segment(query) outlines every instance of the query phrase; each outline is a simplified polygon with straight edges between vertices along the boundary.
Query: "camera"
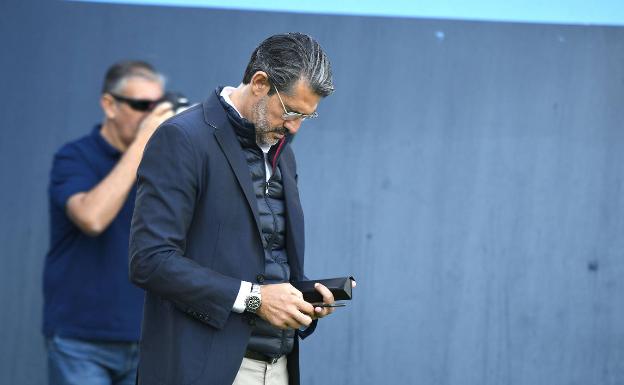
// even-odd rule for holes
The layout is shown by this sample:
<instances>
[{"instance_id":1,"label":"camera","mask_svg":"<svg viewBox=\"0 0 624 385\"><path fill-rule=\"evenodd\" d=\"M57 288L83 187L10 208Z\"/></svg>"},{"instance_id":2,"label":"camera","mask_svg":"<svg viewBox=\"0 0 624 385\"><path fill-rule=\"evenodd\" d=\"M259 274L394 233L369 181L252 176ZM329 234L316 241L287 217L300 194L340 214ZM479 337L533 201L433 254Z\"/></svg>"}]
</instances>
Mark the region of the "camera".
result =
<instances>
[{"instance_id":1,"label":"camera","mask_svg":"<svg viewBox=\"0 0 624 385\"><path fill-rule=\"evenodd\" d=\"M173 112L177 114L191 107L191 105L187 97L180 93L181 92L167 91L161 100L162 102L166 101L171 103Z\"/></svg>"}]
</instances>

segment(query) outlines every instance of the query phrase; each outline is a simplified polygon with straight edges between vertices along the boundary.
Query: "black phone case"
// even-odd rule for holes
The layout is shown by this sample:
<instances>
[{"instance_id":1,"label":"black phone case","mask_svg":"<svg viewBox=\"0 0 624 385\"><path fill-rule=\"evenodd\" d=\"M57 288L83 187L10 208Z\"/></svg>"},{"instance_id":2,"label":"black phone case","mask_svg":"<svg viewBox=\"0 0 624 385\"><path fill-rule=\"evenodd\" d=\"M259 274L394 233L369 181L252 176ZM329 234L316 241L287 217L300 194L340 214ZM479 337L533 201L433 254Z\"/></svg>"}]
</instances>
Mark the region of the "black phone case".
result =
<instances>
[{"instance_id":1,"label":"black phone case","mask_svg":"<svg viewBox=\"0 0 624 385\"><path fill-rule=\"evenodd\" d=\"M306 302L314 303L323 302L323 299L321 295L314 287L314 283L320 283L327 287L332 293L335 300L352 300L352 283L353 277L339 277L341 278L336 278L316 280L298 281L291 284L300 291L301 291Z\"/></svg>"}]
</instances>

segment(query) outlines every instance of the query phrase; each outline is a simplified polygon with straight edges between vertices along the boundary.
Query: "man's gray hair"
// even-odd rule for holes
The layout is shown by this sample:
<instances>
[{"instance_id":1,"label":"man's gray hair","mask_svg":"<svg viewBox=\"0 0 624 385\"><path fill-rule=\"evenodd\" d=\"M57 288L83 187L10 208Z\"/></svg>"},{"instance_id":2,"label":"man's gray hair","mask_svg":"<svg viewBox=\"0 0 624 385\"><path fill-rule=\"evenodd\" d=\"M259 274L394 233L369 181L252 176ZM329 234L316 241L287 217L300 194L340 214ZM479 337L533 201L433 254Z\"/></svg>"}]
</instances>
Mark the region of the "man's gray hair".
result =
<instances>
[{"instance_id":1,"label":"man's gray hair","mask_svg":"<svg viewBox=\"0 0 624 385\"><path fill-rule=\"evenodd\" d=\"M114 64L108 69L105 78L102 88L102 94L106 93L121 94L127 82L130 78L140 78L151 81L161 83L164 88L165 79L163 75L159 74L151 64L143 61L122 61Z\"/></svg>"},{"instance_id":2,"label":"man's gray hair","mask_svg":"<svg viewBox=\"0 0 624 385\"><path fill-rule=\"evenodd\" d=\"M269 81L272 86L268 95L275 93L275 89L288 94L292 94L292 89L298 80L302 79L306 81L314 93L322 97L330 95L334 90L331 66L329 59L319 44L310 36L299 33L276 34L266 39L256 48L252 54L243 78L243 84L249 84L254 74L258 71L265 71L268 75Z\"/></svg>"}]
</instances>

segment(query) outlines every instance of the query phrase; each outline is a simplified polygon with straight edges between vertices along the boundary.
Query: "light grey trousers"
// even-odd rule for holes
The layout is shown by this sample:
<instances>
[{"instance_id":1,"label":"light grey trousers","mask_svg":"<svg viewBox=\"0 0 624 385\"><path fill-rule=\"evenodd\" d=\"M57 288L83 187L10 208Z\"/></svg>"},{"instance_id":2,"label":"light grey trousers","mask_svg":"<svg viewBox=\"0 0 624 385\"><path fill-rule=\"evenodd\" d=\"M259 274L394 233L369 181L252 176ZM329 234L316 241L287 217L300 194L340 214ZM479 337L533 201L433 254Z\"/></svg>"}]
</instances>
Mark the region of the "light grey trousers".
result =
<instances>
[{"instance_id":1,"label":"light grey trousers","mask_svg":"<svg viewBox=\"0 0 624 385\"><path fill-rule=\"evenodd\" d=\"M275 364L270 364L262 361L246 358L244 357L236 377L232 385L288 385L287 357L283 355Z\"/></svg>"}]
</instances>

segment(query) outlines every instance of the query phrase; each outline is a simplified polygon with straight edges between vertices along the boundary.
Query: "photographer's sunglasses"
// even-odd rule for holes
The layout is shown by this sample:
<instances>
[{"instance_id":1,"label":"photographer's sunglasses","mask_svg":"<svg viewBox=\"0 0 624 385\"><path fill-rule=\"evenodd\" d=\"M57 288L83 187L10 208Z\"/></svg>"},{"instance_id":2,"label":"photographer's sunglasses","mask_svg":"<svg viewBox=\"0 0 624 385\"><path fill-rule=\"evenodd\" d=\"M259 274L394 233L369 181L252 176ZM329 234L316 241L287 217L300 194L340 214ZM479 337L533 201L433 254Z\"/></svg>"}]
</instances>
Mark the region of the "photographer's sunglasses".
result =
<instances>
[{"instance_id":1,"label":"photographer's sunglasses","mask_svg":"<svg viewBox=\"0 0 624 385\"><path fill-rule=\"evenodd\" d=\"M160 103L165 100L162 98L157 100L137 99L133 99L125 97L111 93L108 93L116 100L125 103L130 106L134 110L144 112L151 111Z\"/></svg>"},{"instance_id":2,"label":"photographer's sunglasses","mask_svg":"<svg viewBox=\"0 0 624 385\"><path fill-rule=\"evenodd\" d=\"M274 87L275 90L284 110L284 114L282 114L282 119L286 121L301 119L302 121L306 119L312 119L318 117L318 113L316 111L311 114L304 114L297 112L292 112L287 110L278 91L276 87Z\"/></svg>"}]
</instances>

